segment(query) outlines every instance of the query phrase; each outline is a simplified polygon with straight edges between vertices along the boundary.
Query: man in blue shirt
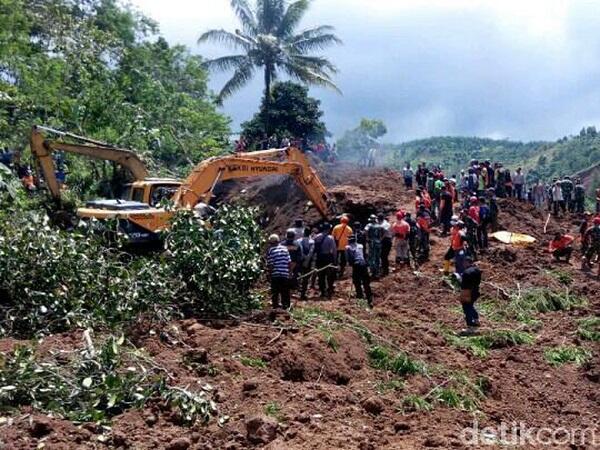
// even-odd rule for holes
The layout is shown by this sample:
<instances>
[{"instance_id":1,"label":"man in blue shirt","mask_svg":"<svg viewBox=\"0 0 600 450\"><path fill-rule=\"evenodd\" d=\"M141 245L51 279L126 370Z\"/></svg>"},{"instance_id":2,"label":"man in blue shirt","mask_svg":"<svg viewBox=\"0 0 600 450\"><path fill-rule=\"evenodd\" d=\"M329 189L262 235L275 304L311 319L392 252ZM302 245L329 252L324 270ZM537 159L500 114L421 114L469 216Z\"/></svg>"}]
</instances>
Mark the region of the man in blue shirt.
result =
<instances>
[{"instance_id":1,"label":"man in blue shirt","mask_svg":"<svg viewBox=\"0 0 600 450\"><path fill-rule=\"evenodd\" d=\"M282 307L286 309L290 309L290 273L291 259L288 249L281 243L277 234L274 234L269 237L269 248L266 255L267 264L271 285L272 307L277 308Z\"/></svg>"}]
</instances>

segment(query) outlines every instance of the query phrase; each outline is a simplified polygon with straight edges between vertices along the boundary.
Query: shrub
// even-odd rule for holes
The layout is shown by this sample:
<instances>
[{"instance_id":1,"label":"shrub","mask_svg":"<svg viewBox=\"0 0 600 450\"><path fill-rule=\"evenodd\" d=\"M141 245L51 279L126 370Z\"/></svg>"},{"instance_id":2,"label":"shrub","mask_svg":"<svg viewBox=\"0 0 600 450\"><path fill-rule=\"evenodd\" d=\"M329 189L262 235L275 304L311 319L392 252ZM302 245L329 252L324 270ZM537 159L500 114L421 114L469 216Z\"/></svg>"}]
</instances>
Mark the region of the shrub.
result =
<instances>
[{"instance_id":1,"label":"shrub","mask_svg":"<svg viewBox=\"0 0 600 450\"><path fill-rule=\"evenodd\" d=\"M586 340L600 342L600 318L596 317L587 317L579 321L578 334L581 338Z\"/></svg>"},{"instance_id":2,"label":"shrub","mask_svg":"<svg viewBox=\"0 0 600 450\"><path fill-rule=\"evenodd\" d=\"M4 411L23 406L31 406L39 411L56 413L73 421L106 422L112 417L128 409L142 407L150 398L162 398L171 406L177 409L180 420L190 424L198 420L207 421L216 411L215 405L208 397L208 388L195 392L167 385L162 375L153 369L148 358L139 359L135 349L123 348L123 338L110 336L103 342L98 350L94 350L94 344L90 341L86 348L75 354L68 361L51 358L40 360L32 347L18 347L10 355L3 355L2 368L0 375L0 410Z\"/></svg>"},{"instance_id":3,"label":"shrub","mask_svg":"<svg viewBox=\"0 0 600 450\"><path fill-rule=\"evenodd\" d=\"M369 351L369 357L372 367L382 370L388 371L400 376L405 376L425 372L425 367L422 362L414 360L405 352L397 352L395 355L389 348L381 346L374 346Z\"/></svg>"},{"instance_id":4,"label":"shrub","mask_svg":"<svg viewBox=\"0 0 600 450\"><path fill-rule=\"evenodd\" d=\"M578 366L583 365L591 359L592 355L591 351L582 347L570 345L564 345L548 349L544 352L544 355L549 364L553 366L558 366L569 363L573 363Z\"/></svg>"},{"instance_id":5,"label":"shrub","mask_svg":"<svg viewBox=\"0 0 600 450\"><path fill-rule=\"evenodd\" d=\"M509 347L526 344L531 344L534 340L533 336L525 332L513 330L495 330L487 332L477 336L458 337L453 333L447 330L443 330L442 332L449 343L455 346L468 349L474 356L481 357L487 357L489 350Z\"/></svg>"},{"instance_id":6,"label":"shrub","mask_svg":"<svg viewBox=\"0 0 600 450\"><path fill-rule=\"evenodd\" d=\"M75 327L85 327L99 324L114 325L133 319L141 313L150 311L160 316L166 316L172 310L169 306L171 299L178 296L183 286L178 280L170 278L157 258L134 259L123 254L117 250L103 247L97 238L85 234L80 230L68 233L50 227L46 216L30 212L17 214L0 225L0 259L3 265L0 275L0 293L5 300L0 307L0 333L29 337L35 334L58 332Z\"/></svg>"},{"instance_id":7,"label":"shrub","mask_svg":"<svg viewBox=\"0 0 600 450\"><path fill-rule=\"evenodd\" d=\"M184 281L190 293L190 301L184 307L194 314L223 316L245 312L255 307L259 298L250 291L261 275L261 247L263 240L260 228L255 220L256 210L238 207L222 206L211 219L208 226L202 226L190 211L181 211L176 214L166 241L166 247L171 256L170 261L173 272Z\"/></svg>"}]
</instances>

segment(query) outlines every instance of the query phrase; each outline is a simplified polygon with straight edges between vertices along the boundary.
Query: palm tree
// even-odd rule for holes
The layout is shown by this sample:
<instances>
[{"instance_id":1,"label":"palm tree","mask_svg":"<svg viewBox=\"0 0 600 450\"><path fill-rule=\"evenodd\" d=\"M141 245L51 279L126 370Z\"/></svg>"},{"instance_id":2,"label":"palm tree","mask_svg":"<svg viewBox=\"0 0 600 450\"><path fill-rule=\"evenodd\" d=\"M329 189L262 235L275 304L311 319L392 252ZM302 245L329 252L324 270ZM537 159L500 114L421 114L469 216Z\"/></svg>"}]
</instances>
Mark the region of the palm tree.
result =
<instances>
[{"instance_id":1,"label":"palm tree","mask_svg":"<svg viewBox=\"0 0 600 450\"><path fill-rule=\"evenodd\" d=\"M230 0L231 6L241 23L242 28L231 32L221 29L210 30L200 36L197 43L214 42L227 44L242 53L209 60L203 64L209 69L223 71L234 70L233 76L224 86L216 99L220 103L249 82L257 68L264 68L265 102L268 108L272 84L280 71L291 78L306 84L324 86L339 91L331 78L337 71L335 66L325 57L308 55L315 50L321 50L332 44L340 44L341 40L336 37L331 26L321 26L295 33L296 28L309 8L312 0L295 0L290 3L288 0L256 0L253 8L247 0Z\"/></svg>"}]
</instances>

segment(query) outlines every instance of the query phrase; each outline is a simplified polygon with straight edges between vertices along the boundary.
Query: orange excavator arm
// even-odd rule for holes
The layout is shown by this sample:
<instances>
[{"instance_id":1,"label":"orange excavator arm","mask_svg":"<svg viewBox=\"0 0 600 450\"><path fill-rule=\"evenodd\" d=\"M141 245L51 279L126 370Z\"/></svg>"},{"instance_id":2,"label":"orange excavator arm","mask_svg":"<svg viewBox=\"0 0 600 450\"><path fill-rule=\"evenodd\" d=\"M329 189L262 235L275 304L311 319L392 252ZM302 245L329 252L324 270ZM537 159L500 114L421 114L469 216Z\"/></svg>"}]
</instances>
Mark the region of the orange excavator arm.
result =
<instances>
[{"instance_id":1,"label":"orange excavator arm","mask_svg":"<svg viewBox=\"0 0 600 450\"><path fill-rule=\"evenodd\" d=\"M233 156L219 157L206 160L199 164L186 179L174 197L174 201L177 206L190 208L200 202L209 203L215 186L219 182L231 179L272 175L288 175L293 178L322 216L327 217L329 213L328 196L325 187L303 153L295 148L291 147L286 149L269 150L260 152L244 153Z\"/></svg>"},{"instance_id":2,"label":"orange excavator arm","mask_svg":"<svg viewBox=\"0 0 600 450\"><path fill-rule=\"evenodd\" d=\"M31 151L38 161L48 188L54 198L60 198L60 188L56 178L54 162L51 155L55 151L62 151L86 156L93 159L113 161L130 170L136 181L147 178L148 172L143 162L135 152L110 146L109 144L91 140L83 137L40 126L33 126L30 138ZM81 144L74 144L53 140L46 139L41 131L48 131L59 135L85 142Z\"/></svg>"}]
</instances>

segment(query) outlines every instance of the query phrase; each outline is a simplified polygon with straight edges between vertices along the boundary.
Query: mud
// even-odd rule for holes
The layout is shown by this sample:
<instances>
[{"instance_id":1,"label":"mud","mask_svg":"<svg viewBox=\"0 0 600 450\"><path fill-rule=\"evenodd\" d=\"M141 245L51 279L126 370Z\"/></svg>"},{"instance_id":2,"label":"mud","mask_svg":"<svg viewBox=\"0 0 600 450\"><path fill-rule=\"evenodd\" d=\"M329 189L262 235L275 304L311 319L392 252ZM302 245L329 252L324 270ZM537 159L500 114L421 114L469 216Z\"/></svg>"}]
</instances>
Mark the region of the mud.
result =
<instances>
[{"instance_id":1,"label":"mud","mask_svg":"<svg viewBox=\"0 0 600 450\"><path fill-rule=\"evenodd\" d=\"M570 265L551 263L545 250L550 235L542 232L547 215L519 202L502 201L500 223L504 229L531 234L539 240L528 248L511 247L494 241L479 263L484 273L483 297L504 301L499 289L513 293L533 286L565 289L552 274L557 269L572 275L571 292L586 296L590 303L582 309L536 314L535 343L489 350L487 358L474 357L467 349L448 344L442 330L459 330L464 324L457 295L441 277L441 262L448 240L434 236L431 260L417 269L397 269L389 276L373 283L375 305L372 311L353 299L350 279L339 281L333 301L295 301L296 308L318 308L348 317L352 326L337 326L333 321L297 322L285 313L260 312L246 318L217 324L194 320L176 321L162 326L171 339L160 339L160 330L140 327L132 331L135 341L167 371L173 384L184 386L212 385L220 415L230 417L221 428L215 419L207 425L182 426L165 405L157 402L115 417L109 431L93 424L74 424L22 408L0 427L0 439L10 449L59 449L124 448L147 449L373 449L470 448L460 434L476 421L480 428L521 422L528 427L564 427L571 429L598 428L600 412L598 343L582 341L577 337L577 320L600 313L600 284L596 278L578 271L578 253ZM344 166L325 179L342 212L352 213L360 220L375 212L391 213L400 207L413 210L413 193L404 190L398 173L377 169L363 171ZM311 224L322 219L313 211L306 212L306 200L293 187L285 192L280 181L245 183L230 187L224 199L261 204L270 230L284 231L295 217L303 217ZM489 383L476 413L438 405L433 411L404 411L399 408L405 395L416 394L425 397L447 381L448 373L463 373L474 379L485 376ZM370 367L367 352L370 346L360 331L366 329L380 342L409 354L429 367L428 375L407 375L395 388L389 388L392 374ZM571 365L551 367L544 358L546 348L566 344L582 345L594 352L593 360L582 368ZM39 352L77 348L81 343L81 331L46 338ZM517 322L497 323L482 313L483 330L523 327ZM571 220L552 220L548 229L561 228L577 231ZM266 367L247 367L241 358L261 358ZM211 373L190 366L190 357L212 367ZM1 351L11 349L18 341L0 340ZM560 445L555 448L593 448L581 446Z\"/></svg>"}]
</instances>

